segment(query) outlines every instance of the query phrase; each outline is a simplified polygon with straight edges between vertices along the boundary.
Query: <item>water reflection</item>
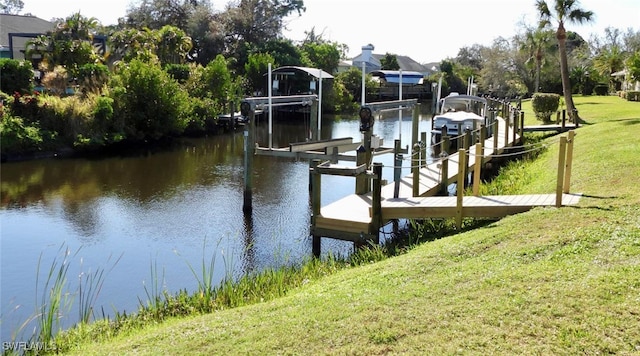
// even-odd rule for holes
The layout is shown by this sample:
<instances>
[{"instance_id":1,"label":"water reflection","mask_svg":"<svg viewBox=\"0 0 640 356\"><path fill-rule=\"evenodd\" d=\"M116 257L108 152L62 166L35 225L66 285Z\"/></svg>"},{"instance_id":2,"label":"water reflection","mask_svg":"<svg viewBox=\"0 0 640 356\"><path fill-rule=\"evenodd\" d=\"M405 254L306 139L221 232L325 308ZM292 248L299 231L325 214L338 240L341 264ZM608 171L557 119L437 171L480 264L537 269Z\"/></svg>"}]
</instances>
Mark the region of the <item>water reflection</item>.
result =
<instances>
[{"instance_id":1,"label":"water reflection","mask_svg":"<svg viewBox=\"0 0 640 356\"><path fill-rule=\"evenodd\" d=\"M1 255L2 341L10 340L12 330L33 314L38 259L42 258L44 268L48 268L61 245L79 253L71 264L69 280L73 290L80 273L107 267L108 256L123 255L106 279L97 307L104 306L106 313L137 310L138 297L145 298L143 283L150 283L150 266L156 262L162 275L161 285L171 292L182 289L195 290L197 283L190 266L200 266L203 261L215 260L215 283L229 274L235 275L297 262L311 256L309 228L308 162L257 155L254 160L253 213L247 217L242 212L243 190L243 132L239 131L207 138L183 140L173 148L158 152L97 159L53 159L2 164L2 179L0 183ZM396 113L386 113L375 122L374 133L383 137L388 147L401 132L404 147L411 138L411 113L405 112L399 125ZM279 122L274 125L273 141L276 148L307 140L309 126L304 117L302 122ZM322 124L322 138L354 137L354 141L360 141L359 122L353 118L325 118ZM323 205L353 192L354 180L347 177L327 177L323 182ZM352 250L352 244L323 238L322 253L347 254ZM268 126L262 122L257 129L257 141L264 146L268 144ZM393 165L393 157L387 155L374 158L388 166ZM391 181L394 170L385 168L382 177ZM428 130L428 114L423 114L421 130ZM62 323L74 323L75 310Z\"/></svg>"}]
</instances>

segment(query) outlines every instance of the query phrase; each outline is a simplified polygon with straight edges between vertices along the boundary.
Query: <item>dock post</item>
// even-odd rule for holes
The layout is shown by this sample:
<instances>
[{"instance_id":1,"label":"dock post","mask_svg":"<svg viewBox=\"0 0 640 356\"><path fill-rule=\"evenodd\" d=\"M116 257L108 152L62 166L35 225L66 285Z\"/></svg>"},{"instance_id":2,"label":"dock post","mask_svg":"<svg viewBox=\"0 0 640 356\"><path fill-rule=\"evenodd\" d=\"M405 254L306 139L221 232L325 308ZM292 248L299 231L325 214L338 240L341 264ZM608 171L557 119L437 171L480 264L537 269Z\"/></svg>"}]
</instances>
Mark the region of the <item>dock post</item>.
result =
<instances>
[{"instance_id":1,"label":"dock post","mask_svg":"<svg viewBox=\"0 0 640 356\"><path fill-rule=\"evenodd\" d=\"M514 107L512 110L513 115L512 115L513 131L513 144L515 145L517 141L516 140L517 135L519 130L518 126L519 122L519 116L517 111L516 111Z\"/></svg>"},{"instance_id":2,"label":"dock post","mask_svg":"<svg viewBox=\"0 0 640 356\"><path fill-rule=\"evenodd\" d=\"M564 131L566 126L566 109L564 109L562 110L562 114L561 127L562 131Z\"/></svg>"},{"instance_id":3,"label":"dock post","mask_svg":"<svg viewBox=\"0 0 640 356\"><path fill-rule=\"evenodd\" d=\"M457 196L456 205L456 225L458 230L460 230L462 226L463 208L463 198L465 177L462 173L467 165L466 160L466 154L464 149L458 150L459 165L458 169L457 186L457 191L456 198Z\"/></svg>"},{"instance_id":4,"label":"dock post","mask_svg":"<svg viewBox=\"0 0 640 356\"><path fill-rule=\"evenodd\" d=\"M572 130L568 133L566 158L565 167L565 172L563 186L563 193L569 193L570 189L570 183L572 166L573 146L575 139L575 132L576 131Z\"/></svg>"},{"instance_id":5,"label":"dock post","mask_svg":"<svg viewBox=\"0 0 640 356\"><path fill-rule=\"evenodd\" d=\"M448 182L448 168L449 158L448 154L446 154L441 156L441 183L440 181L441 186L440 191L441 189L441 194L446 196L449 195L448 188L449 183Z\"/></svg>"},{"instance_id":6,"label":"dock post","mask_svg":"<svg viewBox=\"0 0 640 356\"><path fill-rule=\"evenodd\" d=\"M244 182L243 205L243 210L244 214L251 214L252 210L252 187L253 165L253 159L255 147L254 143L255 141L255 132L254 128L255 124L255 109L251 103L245 101L241 105L241 112L248 118L248 122L245 126L244 137Z\"/></svg>"},{"instance_id":7,"label":"dock post","mask_svg":"<svg viewBox=\"0 0 640 356\"><path fill-rule=\"evenodd\" d=\"M492 123L493 129L492 127L493 135L493 155L498 154L497 149L498 149L499 131L499 122L500 121L496 120Z\"/></svg>"},{"instance_id":8,"label":"dock post","mask_svg":"<svg viewBox=\"0 0 640 356\"><path fill-rule=\"evenodd\" d=\"M465 130L464 137L464 142L463 147L465 151L467 162L469 162L469 158L471 154L470 147L471 149L471 141L472 133L470 128L466 128ZM462 173L463 173L465 178L465 186L468 186L468 181L469 169L468 164L465 164L464 168L462 171L458 171Z\"/></svg>"},{"instance_id":9,"label":"dock post","mask_svg":"<svg viewBox=\"0 0 640 356\"><path fill-rule=\"evenodd\" d=\"M415 107L412 113L412 132L411 147L412 149L410 157L411 157L411 172L413 172L418 169L414 163L414 159L416 155L415 149L415 145L418 141L419 119L419 110Z\"/></svg>"},{"instance_id":10,"label":"dock post","mask_svg":"<svg viewBox=\"0 0 640 356\"><path fill-rule=\"evenodd\" d=\"M566 147L567 139L564 135L560 139L559 157L558 164L557 182L556 191L556 207L561 207L562 205L563 183L565 163L566 153Z\"/></svg>"},{"instance_id":11,"label":"dock post","mask_svg":"<svg viewBox=\"0 0 640 356\"><path fill-rule=\"evenodd\" d=\"M419 196L419 182L420 164L419 166L420 158L420 145L417 141L413 147L412 160L411 158L413 172L412 175L412 196L415 197ZM417 159L415 156L417 153Z\"/></svg>"},{"instance_id":12,"label":"dock post","mask_svg":"<svg viewBox=\"0 0 640 356\"><path fill-rule=\"evenodd\" d=\"M505 126L504 141L505 139L504 147L506 148L510 146L509 138L510 122L508 115L505 118L504 116Z\"/></svg>"},{"instance_id":13,"label":"dock post","mask_svg":"<svg viewBox=\"0 0 640 356\"><path fill-rule=\"evenodd\" d=\"M367 193L367 177L364 175L360 175L355 177L356 181L355 194L363 194ZM366 164L366 149L364 145L360 145L356 151L356 165L358 166Z\"/></svg>"},{"instance_id":14,"label":"dock post","mask_svg":"<svg viewBox=\"0 0 640 356\"><path fill-rule=\"evenodd\" d=\"M394 198L399 198L400 182L401 178L402 166L403 156L401 152L401 142L398 138L394 142L394 152L395 156L394 163Z\"/></svg>"},{"instance_id":15,"label":"dock post","mask_svg":"<svg viewBox=\"0 0 640 356\"><path fill-rule=\"evenodd\" d=\"M375 244L379 244L379 232L382 222L381 199L382 173L382 163L376 162L373 165L373 172L374 176L373 178L372 201L372 217L371 221L369 234L373 235Z\"/></svg>"},{"instance_id":16,"label":"dock post","mask_svg":"<svg viewBox=\"0 0 640 356\"><path fill-rule=\"evenodd\" d=\"M316 219L320 215L321 209L321 174L318 173L316 168L320 162L320 159L315 159L310 162L310 166L312 193L311 198L312 212L311 221L312 243L312 252L315 257L320 257L321 249L321 236L317 235L315 231Z\"/></svg>"},{"instance_id":17,"label":"dock post","mask_svg":"<svg viewBox=\"0 0 640 356\"><path fill-rule=\"evenodd\" d=\"M524 132L524 127L525 113L524 111L520 111L520 119L519 130L520 142L524 141L523 140Z\"/></svg>"},{"instance_id":18,"label":"dock post","mask_svg":"<svg viewBox=\"0 0 640 356\"><path fill-rule=\"evenodd\" d=\"M320 140L320 133L318 127L318 101L317 99L313 99L311 103L310 110L310 116L311 140Z\"/></svg>"},{"instance_id":19,"label":"dock post","mask_svg":"<svg viewBox=\"0 0 640 356\"><path fill-rule=\"evenodd\" d=\"M425 132L421 132L421 147L420 168L426 167L427 161L426 157L427 147L427 133Z\"/></svg>"},{"instance_id":20,"label":"dock post","mask_svg":"<svg viewBox=\"0 0 640 356\"><path fill-rule=\"evenodd\" d=\"M446 125L443 125L441 133L441 141L440 143L441 147L440 154L449 154L450 146L450 139L448 133L448 131Z\"/></svg>"},{"instance_id":21,"label":"dock post","mask_svg":"<svg viewBox=\"0 0 640 356\"><path fill-rule=\"evenodd\" d=\"M463 148L464 146L464 138L462 128L462 123L458 123L457 128L458 138L456 139L457 143L457 149Z\"/></svg>"},{"instance_id":22,"label":"dock post","mask_svg":"<svg viewBox=\"0 0 640 356\"><path fill-rule=\"evenodd\" d=\"M441 188L441 194L446 196L448 193L448 167L449 159L448 161L449 153L449 147L450 143L448 135L446 133L446 126L443 125L443 134L441 142L442 147L441 152L439 156L441 159L441 182L440 180Z\"/></svg>"},{"instance_id":23,"label":"dock post","mask_svg":"<svg viewBox=\"0 0 640 356\"><path fill-rule=\"evenodd\" d=\"M483 151L481 143L476 143L475 148L475 157L473 177L473 192L474 196L479 196L479 187L480 183L481 169L483 162Z\"/></svg>"}]
</instances>

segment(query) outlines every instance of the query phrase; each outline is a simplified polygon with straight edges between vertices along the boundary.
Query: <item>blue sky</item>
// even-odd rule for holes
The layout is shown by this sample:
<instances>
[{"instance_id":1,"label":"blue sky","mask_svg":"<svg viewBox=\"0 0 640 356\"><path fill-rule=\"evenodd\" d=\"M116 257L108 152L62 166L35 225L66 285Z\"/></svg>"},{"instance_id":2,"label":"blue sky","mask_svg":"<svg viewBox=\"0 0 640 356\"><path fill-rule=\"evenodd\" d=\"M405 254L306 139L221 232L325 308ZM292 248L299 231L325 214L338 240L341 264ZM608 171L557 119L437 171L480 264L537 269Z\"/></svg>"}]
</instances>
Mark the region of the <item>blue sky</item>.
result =
<instances>
[{"instance_id":1,"label":"blue sky","mask_svg":"<svg viewBox=\"0 0 640 356\"><path fill-rule=\"evenodd\" d=\"M390 53L409 56L421 63L436 62L448 57L455 57L461 47L477 44L488 45L497 37L509 38L515 33L523 22L532 25L536 24L535 0L438 0L304 0L307 11L300 16L293 16L287 19L287 30L285 36L294 40L300 40L313 27L327 39L349 45L351 57L359 54L362 46L370 43L375 46L375 53ZM595 12L595 21L589 25L567 25L568 29L577 32L586 40L594 33L602 37L605 27L613 27L625 31L628 27L640 32L640 0L580 0L581 8ZM96 1L92 0L77 1L71 0L25 0L24 13L29 13L48 20L55 17L66 17L77 11L88 17L95 17L105 24L117 23L117 18L124 16L131 0ZM227 1L212 1L216 8L223 8Z\"/></svg>"}]
</instances>

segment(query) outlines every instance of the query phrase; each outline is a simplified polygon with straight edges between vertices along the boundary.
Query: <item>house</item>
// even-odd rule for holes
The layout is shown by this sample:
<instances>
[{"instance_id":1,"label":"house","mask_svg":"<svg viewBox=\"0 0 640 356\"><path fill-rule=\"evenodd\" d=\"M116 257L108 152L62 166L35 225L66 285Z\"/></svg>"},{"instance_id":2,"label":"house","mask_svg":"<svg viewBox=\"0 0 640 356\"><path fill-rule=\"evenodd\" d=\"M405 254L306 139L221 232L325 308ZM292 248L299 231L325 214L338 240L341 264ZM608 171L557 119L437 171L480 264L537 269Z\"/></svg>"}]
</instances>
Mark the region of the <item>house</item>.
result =
<instances>
[{"instance_id":1,"label":"house","mask_svg":"<svg viewBox=\"0 0 640 356\"><path fill-rule=\"evenodd\" d=\"M362 47L362 53L351 60L350 65L360 69L364 66L365 72L371 74L375 80L380 83L376 96L377 100L393 100L398 98L400 93L400 78L402 75L402 93L404 99L411 98L426 99L431 97L431 85L425 85L424 77L427 77L437 70L436 64L431 63L431 66L422 65L408 56L399 55L395 55L400 70L381 70L381 59L385 57L385 54L377 54L373 53L375 48L372 44L368 44ZM339 65L339 71L348 69L349 62Z\"/></svg>"},{"instance_id":2,"label":"house","mask_svg":"<svg viewBox=\"0 0 640 356\"><path fill-rule=\"evenodd\" d=\"M46 33L54 29L54 23L29 15L0 14L0 58L25 59L25 48L28 41L38 36Z\"/></svg>"},{"instance_id":3,"label":"house","mask_svg":"<svg viewBox=\"0 0 640 356\"><path fill-rule=\"evenodd\" d=\"M351 65L361 69L364 63L366 73L370 73L381 69L381 60L386 54L377 54L373 53L375 48L372 44L368 44L364 46L363 45L361 54L355 57L351 61ZM429 76L433 72L433 68L421 64L407 56L399 55L395 55L400 69L404 72L419 72L425 76Z\"/></svg>"},{"instance_id":4,"label":"house","mask_svg":"<svg viewBox=\"0 0 640 356\"><path fill-rule=\"evenodd\" d=\"M625 91L640 91L640 81L636 81L634 82L630 79L628 75L627 76L628 72L625 68L625 70L619 71L611 74L612 77L621 82L621 85L620 90Z\"/></svg>"}]
</instances>

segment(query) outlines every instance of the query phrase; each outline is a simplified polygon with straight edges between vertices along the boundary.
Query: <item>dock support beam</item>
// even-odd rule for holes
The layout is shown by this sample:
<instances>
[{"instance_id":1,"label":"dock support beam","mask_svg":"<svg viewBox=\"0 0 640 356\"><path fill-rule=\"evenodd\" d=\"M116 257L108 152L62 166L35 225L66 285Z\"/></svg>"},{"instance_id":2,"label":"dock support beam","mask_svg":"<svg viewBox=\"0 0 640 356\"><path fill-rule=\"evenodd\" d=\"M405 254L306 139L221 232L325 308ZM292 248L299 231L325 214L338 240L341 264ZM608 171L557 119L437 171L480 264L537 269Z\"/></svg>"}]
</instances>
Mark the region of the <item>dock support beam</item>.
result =
<instances>
[{"instance_id":1,"label":"dock support beam","mask_svg":"<svg viewBox=\"0 0 640 356\"><path fill-rule=\"evenodd\" d=\"M463 209L464 184L466 177L460 173L465 171L467 165L466 160L466 153L464 149L458 149L459 164L457 180L457 186L456 223L457 229L460 230L462 226Z\"/></svg>"},{"instance_id":2,"label":"dock support beam","mask_svg":"<svg viewBox=\"0 0 640 356\"><path fill-rule=\"evenodd\" d=\"M321 236L317 235L313 229L316 225L316 218L321 214L321 175L317 171L317 167L320 162L319 158L312 160L310 165L311 191L311 196L312 214L311 218L312 238L312 252L315 257L320 257L321 251Z\"/></svg>"},{"instance_id":3,"label":"dock support beam","mask_svg":"<svg viewBox=\"0 0 640 356\"><path fill-rule=\"evenodd\" d=\"M398 198L400 189L400 185L402 170L402 166L403 156L401 152L401 141L402 140L398 139L394 141L394 198Z\"/></svg>"},{"instance_id":4,"label":"dock support beam","mask_svg":"<svg viewBox=\"0 0 640 356\"><path fill-rule=\"evenodd\" d=\"M374 243L379 245L379 232L381 225L382 221L381 198L382 176L382 163L376 162L373 165L373 172L374 176L373 178L372 201L372 213L369 234L374 236Z\"/></svg>"},{"instance_id":5,"label":"dock support beam","mask_svg":"<svg viewBox=\"0 0 640 356\"><path fill-rule=\"evenodd\" d=\"M567 138L563 135L560 139L560 143L558 165L557 181L556 192L556 207L561 207L562 205L563 184L565 164L566 158L566 150Z\"/></svg>"},{"instance_id":6,"label":"dock support beam","mask_svg":"<svg viewBox=\"0 0 640 356\"><path fill-rule=\"evenodd\" d=\"M575 139L575 131L572 130L568 133L566 158L565 167L565 173L563 187L563 193L569 193L570 189L570 184L572 165L573 148L573 144Z\"/></svg>"},{"instance_id":7,"label":"dock support beam","mask_svg":"<svg viewBox=\"0 0 640 356\"><path fill-rule=\"evenodd\" d=\"M481 169L483 165L483 152L482 143L476 143L475 148L475 159L473 177L473 196L479 196L479 189L480 183Z\"/></svg>"},{"instance_id":8,"label":"dock support beam","mask_svg":"<svg viewBox=\"0 0 640 356\"><path fill-rule=\"evenodd\" d=\"M244 182L243 205L243 213L248 216L252 211L252 190L253 186L252 182L253 170L253 161L255 145L255 109L249 102L243 102L241 105L241 112L249 119L245 126L244 135Z\"/></svg>"}]
</instances>

